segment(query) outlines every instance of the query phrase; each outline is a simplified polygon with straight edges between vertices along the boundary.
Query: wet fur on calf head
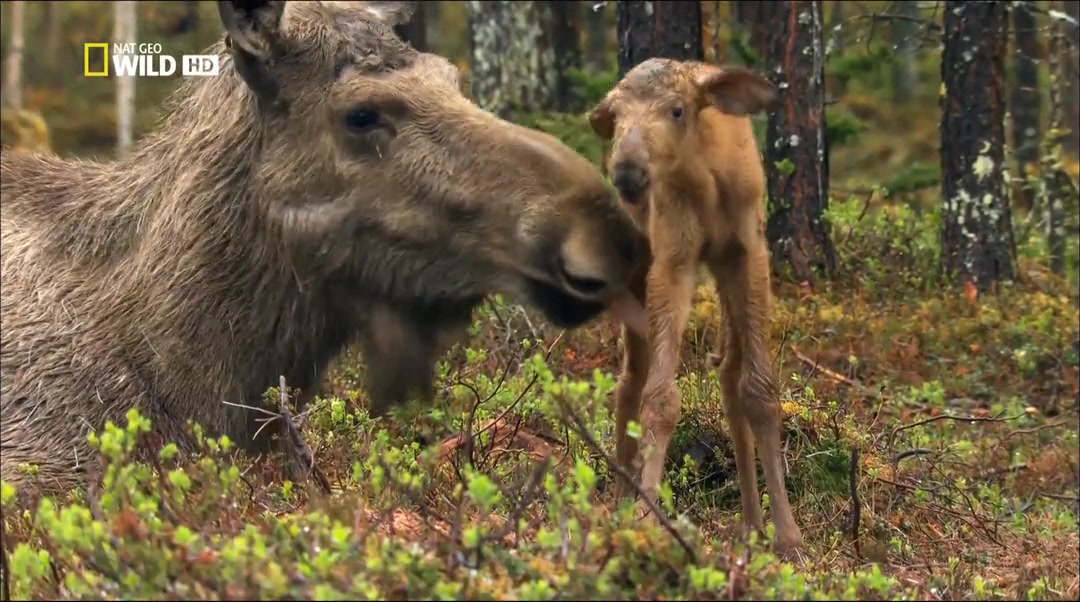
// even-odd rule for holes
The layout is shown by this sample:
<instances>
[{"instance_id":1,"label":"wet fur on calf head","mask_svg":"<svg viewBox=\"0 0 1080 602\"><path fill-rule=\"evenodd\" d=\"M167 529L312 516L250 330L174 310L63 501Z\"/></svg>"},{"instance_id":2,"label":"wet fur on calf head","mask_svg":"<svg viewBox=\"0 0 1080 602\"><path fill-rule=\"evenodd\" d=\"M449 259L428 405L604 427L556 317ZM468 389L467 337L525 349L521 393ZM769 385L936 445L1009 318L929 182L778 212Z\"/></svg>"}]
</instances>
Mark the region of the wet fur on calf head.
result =
<instances>
[{"instance_id":1,"label":"wet fur on calf head","mask_svg":"<svg viewBox=\"0 0 1080 602\"><path fill-rule=\"evenodd\" d=\"M141 140L127 157L114 162L78 161L2 150L2 330L0 386L2 478L25 483L19 462L36 463L44 487L69 487L92 456L85 435L110 420L121 424L128 408L137 407L166 439L185 444L187 418L252 450L262 449L266 431L254 442L258 415L222 402L259 405L261 395L282 376L309 396L330 360L350 343L360 341L377 376L430 389L430 368L440 347L431 335L467 326L473 306L496 290L538 307L559 325L575 327L605 310L610 298L624 289L645 242L594 166L552 137L497 119L461 95L458 70L442 57L418 52L394 36L391 27L409 14L409 2L219 2L227 35L210 49L222 57L219 77L187 79L170 100L164 125ZM410 393L376 381L371 393L385 406ZM374 323L384 309L393 319Z\"/></svg>"}]
</instances>

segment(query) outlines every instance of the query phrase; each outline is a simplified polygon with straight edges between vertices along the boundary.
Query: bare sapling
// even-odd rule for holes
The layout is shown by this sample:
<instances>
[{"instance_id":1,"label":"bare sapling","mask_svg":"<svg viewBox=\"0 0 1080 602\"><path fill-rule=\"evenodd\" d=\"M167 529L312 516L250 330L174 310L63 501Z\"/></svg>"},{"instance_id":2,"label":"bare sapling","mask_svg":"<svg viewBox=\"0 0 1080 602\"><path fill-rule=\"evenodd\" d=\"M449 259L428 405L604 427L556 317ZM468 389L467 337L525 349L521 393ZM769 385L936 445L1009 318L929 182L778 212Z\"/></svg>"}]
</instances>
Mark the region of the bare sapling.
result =
<instances>
[{"instance_id":1,"label":"bare sapling","mask_svg":"<svg viewBox=\"0 0 1080 602\"><path fill-rule=\"evenodd\" d=\"M715 279L723 316L722 333L723 358L720 368L724 411L734 448L745 527L763 530L754 445L760 455L770 499L778 552L785 554L801 549L802 540L785 487L778 377L771 359L769 332L770 302L770 261L765 233L764 170L748 116L770 108L777 98L773 84L749 69L654 58L635 66L596 107L589 118L596 134L613 142L606 166L624 203L649 238L649 262L636 276L630 288L645 305L648 318L647 337L624 328L624 358L616 396L616 460L641 479L641 490L654 501L664 470L668 446L680 416L680 396L676 383L681 342L689 317L700 264L704 264ZM626 433L630 420L641 423L640 443ZM620 488L623 497L632 493L626 486Z\"/></svg>"}]
</instances>

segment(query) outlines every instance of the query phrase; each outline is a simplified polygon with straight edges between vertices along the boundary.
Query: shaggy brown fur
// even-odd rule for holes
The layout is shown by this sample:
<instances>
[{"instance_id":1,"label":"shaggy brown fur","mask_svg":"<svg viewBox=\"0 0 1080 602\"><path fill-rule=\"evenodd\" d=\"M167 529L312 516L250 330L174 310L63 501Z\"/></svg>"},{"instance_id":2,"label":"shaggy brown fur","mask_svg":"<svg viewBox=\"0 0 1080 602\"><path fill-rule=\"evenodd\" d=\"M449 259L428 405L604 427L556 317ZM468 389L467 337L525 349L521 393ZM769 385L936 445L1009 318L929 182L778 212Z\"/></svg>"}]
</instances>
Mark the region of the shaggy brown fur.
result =
<instances>
[{"instance_id":1,"label":"shaggy brown fur","mask_svg":"<svg viewBox=\"0 0 1080 602\"><path fill-rule=\"evenodd\" d=\"M43 488L64 489L80 483L91 454L86 435L137 407L166 439L186 444L188 418L253 450L266 448L253 413L223 403L257 404L281 374L308 396L330 360L355 339L363 344L377 412L419 390L427 397L438 334L467 326L473 306L495 290L532 303L556 324L573 328L600 314L622 293L646 243L595 167L552 137L505 122L477 107L460 93L458 70L441 57L417 52L394 36L390 27L407 19L412 9L406 2L218 2L228 36L211 50L222 56L221 76L188 80L175 95L165 123L126 158L107 163L2 152L2 307L0 435L3 480L28 484L20 463L37 464Z\"/></svg>"},{"instance_id":2,"label":"shaggy brown fur","mask_svg":"<svg viewBox=\"0 0 1080 602\"><path fill-rule=\"evenodd\" d=\"M681 412L676 380L682 336L688 320L699 265L704 262L716 279L724 317L723 363L720 368L725 411L734 446L745 525L761 529L762 513L756 482L755 438L761 457L771 502L779 552L794 552L801 544L801 533L794 520L784 484L778 382L769 351L770 273L764 227L764 172L748 115L762 110L775 100L774 87L766 80L747 69L714 67L703 63L652 59L633 68L594 110L590 122L600 137L614 140L607 165L624 200L650 238L651 264L636 277L635 292L646 305L649 321L647 338L626 330L623 370L616 395L617 456L620 462L642 472L642 489L655 500L669 443ZM627 422L641 418L643 450L626 434Z\"/></svg>"}]
</instances>

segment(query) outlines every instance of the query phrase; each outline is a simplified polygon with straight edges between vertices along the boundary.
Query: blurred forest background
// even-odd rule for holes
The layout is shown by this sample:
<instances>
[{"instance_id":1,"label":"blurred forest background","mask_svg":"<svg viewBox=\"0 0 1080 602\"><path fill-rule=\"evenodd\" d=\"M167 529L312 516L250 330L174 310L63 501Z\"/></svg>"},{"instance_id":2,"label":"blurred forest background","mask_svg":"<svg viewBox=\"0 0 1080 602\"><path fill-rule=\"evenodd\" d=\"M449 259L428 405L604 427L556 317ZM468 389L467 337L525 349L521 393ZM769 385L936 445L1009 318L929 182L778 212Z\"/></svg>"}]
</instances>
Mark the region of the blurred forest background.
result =
<instances>
[{"instance_id":1,"label":"blurred forest background","mask_svg":"<svg viewBox=\"0 0 1080 602\"><path fill-rule=\"evenodd\" d=\"M699 287L680 361L681 421L669 452L670 515L686 513L695 527L659 530L601 508L589 494L609 492L612 417L605 408L621 361L617 325L602 323L565 333L498 299L477 312L471 340L439 364L440 387L453 392L447 404L380 422L367 417L362 361L351 351L336 365L302 428L321 467L342 493L326 506L267 467L257 470L213 441L206 460L157 480L148 470L120 472L103 493L115 504L101 508L43 505L36 514L5 513L4 587L16 598L55 599L525 599L1076 599L1080 466L1080 330L1078 285L1080 105L1080 1L519 1L427 2L399 33L418 47L448 57L468 75L462 83L479 105L521 124L550 132L598 164L607 150L588 124L588 111L630 67L653 55L752 66L767 74L780 90L780 107L754 119L768 176L768 234L777 273L771 335L776 342L792 496L811 551L805 574L774 561L761 546L744 548L734 533L739 495L732 451L723 434L715 353L721 330L716 290ZM86 42L160 43L164 54L199 53L223 34L215 2L3 2L1 7L2 145L75 157L114 158L154 127L179 78L83 77ZM416 442L457 432L428 460ZM565 397L585 427L557 413ZM106 457L118 465L131 455L116 444ZM140 426L109 435L132 444ZM158 500L178 500L168 513L158 512Z\"/></svg>"}]
</instances>

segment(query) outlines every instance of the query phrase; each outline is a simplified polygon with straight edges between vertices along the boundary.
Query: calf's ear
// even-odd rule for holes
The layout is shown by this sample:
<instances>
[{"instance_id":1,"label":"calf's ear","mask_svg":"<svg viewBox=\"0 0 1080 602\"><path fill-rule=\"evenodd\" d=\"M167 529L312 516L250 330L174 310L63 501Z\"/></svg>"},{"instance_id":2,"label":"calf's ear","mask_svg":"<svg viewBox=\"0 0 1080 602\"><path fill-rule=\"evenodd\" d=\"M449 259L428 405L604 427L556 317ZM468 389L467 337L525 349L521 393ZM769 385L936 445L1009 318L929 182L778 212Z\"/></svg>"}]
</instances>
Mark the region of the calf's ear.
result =
<instances>
[{"instance_id":1,"label":"calf's ear","mask_svg":"<svg viewBox=\"0 0 1080 602\"><path fill-rule=\"evenodd\" d=\"M614 133L615 117L611 107L613 99L610 93L591 111L589 118L589 123L594 132L601 138L605 140L611 140Z\"/></svg>"},{"instance_id":2,"label":"calf's ear","mask_svg":"<svg viewBox=\"0 0 1080 602\"><path fill-rule=\"evenodd\" d=\"M706 102L726 113L737 115L748 115L771 110L777 105L778 95L775 86L756 71L741 67L722 67L703 65L696 75L695 81Z\"/></svg>"}]
</instances>

